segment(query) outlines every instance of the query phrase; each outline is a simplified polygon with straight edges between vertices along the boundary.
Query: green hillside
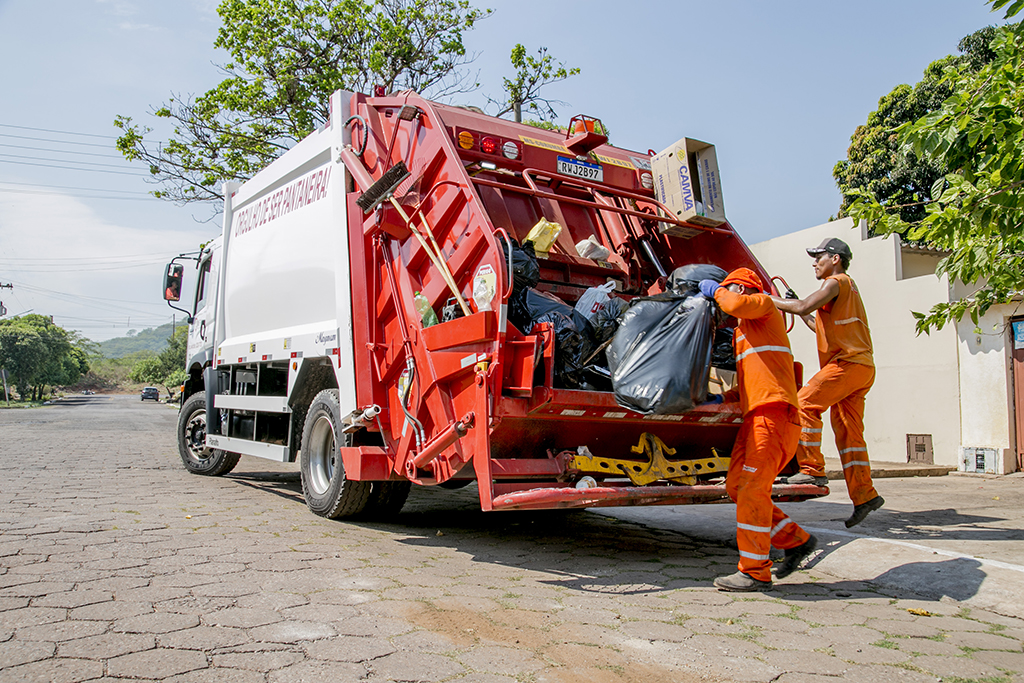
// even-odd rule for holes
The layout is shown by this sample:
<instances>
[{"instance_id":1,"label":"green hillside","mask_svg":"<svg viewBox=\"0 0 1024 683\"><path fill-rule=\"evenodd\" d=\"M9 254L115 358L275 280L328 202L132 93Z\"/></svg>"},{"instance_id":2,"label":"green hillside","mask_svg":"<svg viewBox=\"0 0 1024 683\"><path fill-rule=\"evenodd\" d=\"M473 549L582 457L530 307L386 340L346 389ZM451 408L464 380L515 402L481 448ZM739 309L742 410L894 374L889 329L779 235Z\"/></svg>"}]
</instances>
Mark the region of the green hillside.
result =
<instances>
[{"instance_id":1,"label":"green hillside","mask_svg":"<svg viewBox=\"0 0 1024 683\"><path fill-rule=\"evenodd\" d=\"M172 333L172 324L168 323L159 327L146 329L131 336L113 338L97 344L101 356L107 358L121 358L136 352L149 350L158 353L167 347L168 340ZM179 323L179 327L183 324Z\"/></svg>"}]
</instances>

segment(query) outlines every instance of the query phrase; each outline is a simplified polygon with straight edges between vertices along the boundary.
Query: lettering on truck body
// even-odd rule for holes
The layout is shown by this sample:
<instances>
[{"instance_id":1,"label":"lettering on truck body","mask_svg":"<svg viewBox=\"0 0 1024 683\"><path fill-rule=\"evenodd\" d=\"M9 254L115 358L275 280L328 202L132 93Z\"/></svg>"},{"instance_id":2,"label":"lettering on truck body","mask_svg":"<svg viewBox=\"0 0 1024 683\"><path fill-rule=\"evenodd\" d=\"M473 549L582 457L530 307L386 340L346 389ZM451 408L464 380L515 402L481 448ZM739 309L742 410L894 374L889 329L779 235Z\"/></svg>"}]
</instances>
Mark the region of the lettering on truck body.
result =
<instances>
[{"instance_id":1,"label":"lettering on truck body","mask_svg":"<svg viewBox=\"0 0 1024 683\"><path fill-rule=\"evenodd\" d=\"M319 170L310 173L239 212L235 221L234 237L243 235L273 220L326 197L332 168L327 166Z\"/></svg>"}]
</instances>

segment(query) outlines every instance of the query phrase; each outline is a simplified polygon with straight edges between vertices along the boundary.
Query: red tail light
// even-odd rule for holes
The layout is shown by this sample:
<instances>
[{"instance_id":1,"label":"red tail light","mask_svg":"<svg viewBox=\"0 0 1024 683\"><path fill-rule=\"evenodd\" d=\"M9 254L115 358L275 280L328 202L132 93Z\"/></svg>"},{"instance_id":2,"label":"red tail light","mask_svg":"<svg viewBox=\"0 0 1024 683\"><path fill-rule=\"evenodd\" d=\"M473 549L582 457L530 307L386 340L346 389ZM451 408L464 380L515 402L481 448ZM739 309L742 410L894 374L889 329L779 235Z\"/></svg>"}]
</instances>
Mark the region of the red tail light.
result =
<instances>
[{"instance_id":1,"label":"red tail light","mask_svg":"<svg viewBox=\"0 0 1024 683\"><path fill-rule=\"evenodd\" d=\"M481 141L481 149L484 153L491 154L495 154L498 150L498 139L491 137L484 137Z\"/></svg>"}]
</instances>

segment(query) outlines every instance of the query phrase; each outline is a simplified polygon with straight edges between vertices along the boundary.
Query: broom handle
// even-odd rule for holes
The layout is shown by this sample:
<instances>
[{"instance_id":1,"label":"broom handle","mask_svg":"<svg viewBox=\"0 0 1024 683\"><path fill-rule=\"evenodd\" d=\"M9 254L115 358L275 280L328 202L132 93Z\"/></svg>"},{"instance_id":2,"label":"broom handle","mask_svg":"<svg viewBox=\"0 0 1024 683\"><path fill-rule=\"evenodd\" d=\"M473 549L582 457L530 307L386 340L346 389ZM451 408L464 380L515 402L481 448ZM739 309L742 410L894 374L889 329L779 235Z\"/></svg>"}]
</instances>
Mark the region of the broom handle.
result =
<instances>
[{"instance_id":1,"label":"broom handle","mask_svg":"<svg viewBox=\"0 0 1024 683\"><path fill-rule=\"evenodd\" d=\"M425 216L421 210L420 215L421 229L427 234L442 265L449 279L454 283L454 279L447 265L440 248L435 239L430 225ZM459 301L462 306L465 315L470 315L470 311L460 297Z\"/></svg>"},{"instance_id":2,"label":"broom handle","mask_svg":"<svg viewBox=\"0 0 1024 683\"><path fill-rule=\"evenodd\" d=\"M439 249L436 255L428 244L420 231L413 223L396 199L392 195L390 202L410 228L426 252L431 261L438 269L449 288L456 298L464 314L468 317L472 313L462 296L449 269L441 257ZM431 242L434 240L431 233Z\"/></svg>"}]
</instances>

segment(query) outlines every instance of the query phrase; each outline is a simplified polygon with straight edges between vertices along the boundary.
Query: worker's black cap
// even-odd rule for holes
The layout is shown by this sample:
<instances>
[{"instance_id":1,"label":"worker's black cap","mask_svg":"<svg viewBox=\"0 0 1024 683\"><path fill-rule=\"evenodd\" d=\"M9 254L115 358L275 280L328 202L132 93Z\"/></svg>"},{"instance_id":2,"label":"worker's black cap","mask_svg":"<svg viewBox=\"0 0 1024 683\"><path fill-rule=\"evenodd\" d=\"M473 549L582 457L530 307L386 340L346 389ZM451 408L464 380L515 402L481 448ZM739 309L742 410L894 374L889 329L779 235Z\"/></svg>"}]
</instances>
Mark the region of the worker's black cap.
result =
<instances>
[{"instance_id":1,"label":"worker's black cap","mask_svg":"<svg viewBox=\"0 0 1024 683\"><path fill-rule=\"evenodd\" d=\"M852 252L847 244L837 238L828 238L821 243L818 247L806 249L807 253L812 256L818 256L824 253L834 254L846 257L848 259L852 259Z\"/></svg>"}]
</instances>

